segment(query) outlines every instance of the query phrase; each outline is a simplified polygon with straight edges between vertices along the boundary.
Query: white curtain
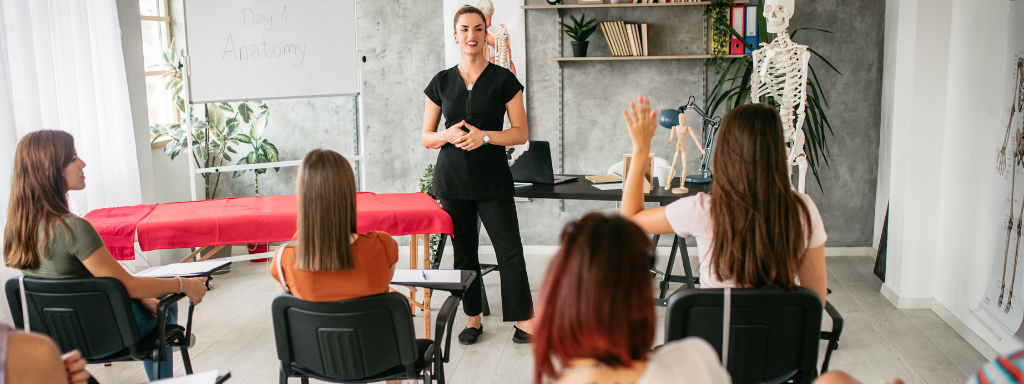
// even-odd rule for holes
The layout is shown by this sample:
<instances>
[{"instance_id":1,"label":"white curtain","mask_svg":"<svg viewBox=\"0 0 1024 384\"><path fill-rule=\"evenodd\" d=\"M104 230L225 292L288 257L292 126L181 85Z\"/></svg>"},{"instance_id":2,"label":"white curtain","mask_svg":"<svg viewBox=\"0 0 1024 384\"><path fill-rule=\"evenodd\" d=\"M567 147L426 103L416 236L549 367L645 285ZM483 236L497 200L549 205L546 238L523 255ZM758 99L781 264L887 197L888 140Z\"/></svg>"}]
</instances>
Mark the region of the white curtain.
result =
<instances>
[{"instance_id":1,"label":"white curtain","mask_svg":"<svg viewBox=\"0 0 1024 384\"><path fill-rule=\"evenodd\" d=\"M6 223L13 156L17 141L29 132L42 129L60 129L73 134L79 157L85 161L86 190L69 193L71 212L82 215L96 208L141 204L141 191L125 69L115 0L0 0L2 15L0 19L0 143L0 222ZM2 268L0 284L13 272ZM2 312L8 311L4 302Z\"/></svg>"}]
</instances>

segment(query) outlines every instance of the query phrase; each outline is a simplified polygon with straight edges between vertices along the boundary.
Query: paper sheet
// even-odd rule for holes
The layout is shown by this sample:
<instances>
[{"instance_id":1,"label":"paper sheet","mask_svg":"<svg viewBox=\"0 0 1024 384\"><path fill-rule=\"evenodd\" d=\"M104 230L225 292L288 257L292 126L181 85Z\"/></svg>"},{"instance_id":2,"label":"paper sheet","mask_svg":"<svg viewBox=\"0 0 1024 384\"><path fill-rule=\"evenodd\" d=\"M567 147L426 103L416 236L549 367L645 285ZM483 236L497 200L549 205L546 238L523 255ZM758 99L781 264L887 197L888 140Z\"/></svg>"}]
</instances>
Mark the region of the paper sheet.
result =
<instances>
[{"instance_id":1,"label":"paper sheet","mask_svg":"<svg viewBox=\"0 0 1024 384\"><path fill-rule=\"evenodd\" d=\"M230 263L230 261L204 261L199 262L175 263L156 268L152 268L135 275L138 277L164 277L187 276L193 276L203 274L222 266Z\"/></svg>"},{"instance_id":2,"label":"paper sheet","mask_svg":"<svg viewBox=\"0 0 1024 384\"><path fill-rule=\"evenodd\" d=\"M596 184L592 186L594 187L601 190L621 190L624 184L620 183L611 183L607 184Z\"/></svg>"},{"instance_id":3,"label":"paper sheet","mask_svg":"<svg viewBox=\"0 0 1024 384\"><path fill-rule=\"evenodd\" d=\"M391 281L393 284L422 282L441 283L461 283L461 270L436 270L430 269L426 270L420 269L396 269L393 277Z\"/></svg>"},{"instance_id":4,"label":"paper sheet","mask_svg":"<svg viewBox=\"0 0 1024 384\"><path fill-rule=\"evenodd\" d=\"M218 370L212 370L204 372L175 378L171 378L154 381L154 383L169 384L215 384L218 377Z\"/></svg>"}]
</instances>

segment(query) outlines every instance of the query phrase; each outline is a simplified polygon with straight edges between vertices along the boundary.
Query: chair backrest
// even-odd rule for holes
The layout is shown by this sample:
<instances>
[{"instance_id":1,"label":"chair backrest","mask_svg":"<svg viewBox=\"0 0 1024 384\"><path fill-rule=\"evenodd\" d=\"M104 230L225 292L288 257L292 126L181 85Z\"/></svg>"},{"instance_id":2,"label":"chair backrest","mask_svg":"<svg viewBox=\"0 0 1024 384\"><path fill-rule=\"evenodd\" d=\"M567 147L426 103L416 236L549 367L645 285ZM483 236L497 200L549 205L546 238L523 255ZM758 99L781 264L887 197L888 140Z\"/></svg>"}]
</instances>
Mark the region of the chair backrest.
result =
<instances>
[{"instance_id":1,"label":"chair backrest","mask_svg":"<svg viewBox=\"0 0 1024 384\"><path fill-rule=\"evenodd\" d=\"M129 296L121 283L112 278L40 279L25 277L24 282L31 331L46 334L54 340L64 353L78 348L84 356L93 356L135 345L140 339L138 328L129 302ZM6 281L5 291L15 326L23 329L22 307L18 277L13 277Z\"/></svg>"},{"instance_id":2,"label":"chair backrest","mask_svg":"<svg viewBox=\"0 0 1024 384\"><path fill-rule=\"evenodd\" d=\"M735 383L762 383L788 377L795 373L795 382L810 383L817 375L818 346L821 327L822 303L815 292L803 288L793 291L775 288L758 289L732 289L729 354L727 368ZM666 311L665 342L692 336L701 337L713 345L721 356L723 336L723 319L724 289L688 289L678 291L669 298Z\"/></svg>"},{"instance_id":3,"label":"chair backrest","mask_svg":"<svg viewBox=\"0 0 1024 384\"><path fill-rule=\"evenodd\" d=\"M272 302L272 312L278 355L286 374L291 375L293 370L312 374L337 381L349 380L356 381L374 376L403 366L409 377L415 377L417 356L416 339L408 300L399 293L393 292L333 302L310 302L299 299L288 293L282 292Z\"/></svg>"}]
</instances>

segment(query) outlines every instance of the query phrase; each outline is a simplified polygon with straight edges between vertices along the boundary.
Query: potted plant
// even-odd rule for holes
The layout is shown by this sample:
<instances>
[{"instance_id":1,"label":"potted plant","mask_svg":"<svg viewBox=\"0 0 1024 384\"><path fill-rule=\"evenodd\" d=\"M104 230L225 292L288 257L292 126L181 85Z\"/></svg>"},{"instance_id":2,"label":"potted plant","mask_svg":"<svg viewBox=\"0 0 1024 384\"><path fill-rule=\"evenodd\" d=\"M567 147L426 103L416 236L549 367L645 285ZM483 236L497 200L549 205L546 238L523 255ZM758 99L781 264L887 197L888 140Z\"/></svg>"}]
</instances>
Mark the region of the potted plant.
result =
<instances>
[{"instance_id":1,"label":"potted plant","mask_svg":"<svg viewBox=\"0 0 1024 384\"><path fill-rule=\"evenodd\" d=\"M563 32L573 39L572 44L572 48L574 57L586 57L587 49L590 42L586 40L596 31L597 26L595 25L596 19L592 19L588 21L585 18L585 14L583 14L580 19L576 19L574 16L570 15L573 24L572 26L559 22L563 27Z\"/></svg>"}]
</instances>

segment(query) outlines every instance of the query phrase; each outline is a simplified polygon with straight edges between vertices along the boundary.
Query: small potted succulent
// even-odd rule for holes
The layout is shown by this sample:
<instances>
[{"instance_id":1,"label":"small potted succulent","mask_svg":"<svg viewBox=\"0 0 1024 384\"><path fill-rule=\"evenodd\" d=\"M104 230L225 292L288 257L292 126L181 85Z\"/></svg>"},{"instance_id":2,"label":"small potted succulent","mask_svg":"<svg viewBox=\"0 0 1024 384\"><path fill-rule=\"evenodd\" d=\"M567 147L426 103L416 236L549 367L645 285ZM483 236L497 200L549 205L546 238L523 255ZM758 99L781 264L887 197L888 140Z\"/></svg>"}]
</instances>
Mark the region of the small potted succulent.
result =
<instances>
[{"instance_id":1,"label":"small potted succulent","mask_svg":"<svg viewBox=\"0 0 1024 384\"><path fill-rule=\"evenodd\" d=\"M573 25L569 25L561 22L559 22L563 27L563 31L575 41L571 42L574 57L586 57L587 49L590 42L586 40L596 31L597 26L595 23L597 19L593 19L586 21L584 13L579 20L570 15Z\"/></svg>"}]
</instances>

